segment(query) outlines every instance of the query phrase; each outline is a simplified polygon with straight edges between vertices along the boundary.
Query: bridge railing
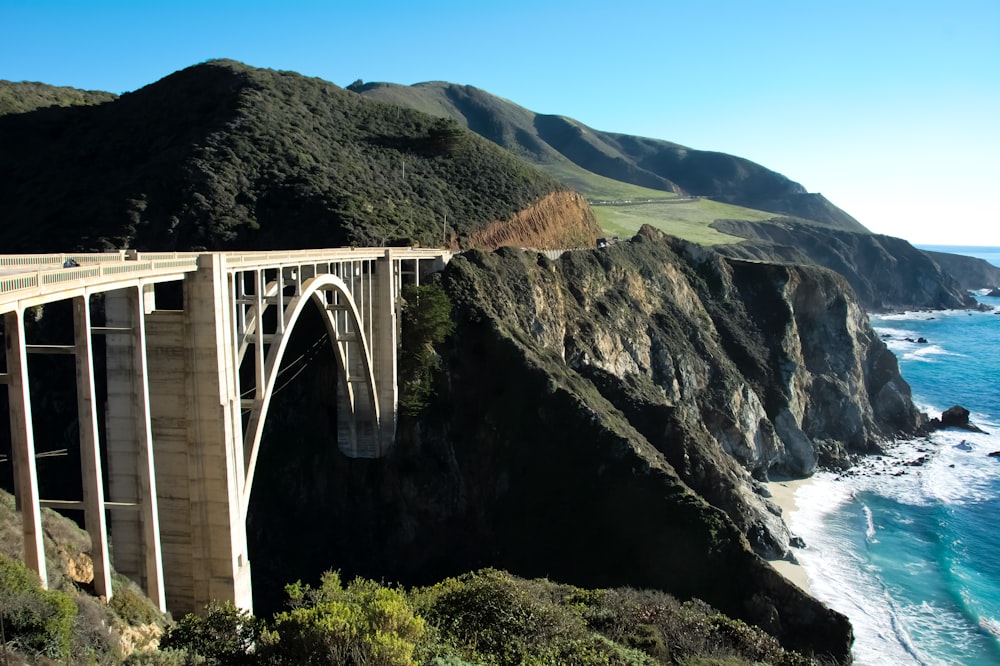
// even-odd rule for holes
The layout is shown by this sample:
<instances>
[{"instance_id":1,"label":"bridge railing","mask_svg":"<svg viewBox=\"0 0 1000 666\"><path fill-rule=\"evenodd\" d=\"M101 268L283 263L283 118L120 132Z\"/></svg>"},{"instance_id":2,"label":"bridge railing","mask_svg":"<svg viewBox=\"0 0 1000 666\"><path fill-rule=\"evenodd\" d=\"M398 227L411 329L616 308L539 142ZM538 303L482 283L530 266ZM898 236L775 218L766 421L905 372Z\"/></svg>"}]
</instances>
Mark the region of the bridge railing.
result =
<instances>
[{"instance_id":1,"label":"bridge railing","mask_svg":"<svg viewBox=\"0 0 1000 666\"><path fill-rule=\"evenodd\" d=\"M37 296L84 286L93 287L121 282L130 278L155 278L197 271L197 254L191 254L161 259L133 261L129 260L96 261L88 266L76 258L81 265L67 268L53 267L46 263L34 264L41 269L28 272L17 269L32 267L33 264L3 264L8 275L0 275L0 311L6 312L15 309L18 299Z\"/></svg>"},{"instance_id":2,"label":"bridge railing","mask_svg":"<svg viewBox=\"0 0 1000 666\"><path fill-rule=\"evenodd\" d=\"M20 299L39 297L34 303L44 302L46 294L83 287L96 287L134 279L166 277L197 270L200 252L137 252L133 250L122 250L117 252L68 254L0 255L0 313L13 310ZM431 259L451 256L451 251L428 248L330 248L326 249L253 252L225 252L228 267L236 269L251 267L259 268L355 260L372 260L384 257L387 251L393 259ZM75 265L65 266L70 259Z\"/></svg>"},{"instance_id":3,"label":"bridge railing","mask_svg":"<svg viewBox=\"0 0 1000 666\"><path fill-rule=\"evenodd\" d=\"M55 268L61 268L67 260L72 260L82 265L87 264L107 263L120 262L126 259L125 250L103 253L78 253L7 255L0 255L0 267L11 268L42 266L49 266Z\"/></svg>"},{"instance_id":4,"label":"bridge railing","mask_svg":"<svg viewBox=\"0 0 1000 666\"><path fill-rule=\"evenodd\" d=\"M341 248L306 250L252 252L248 253L226 252L226 264L230 268L239 268L249 266L257 267L299 264L324 263L334 261L371 260L383 258L388 250L393 259L431 259L451 255L451 251L432 248L406 248L366 247L364 248Z\"/></svg>"}]
</instances>

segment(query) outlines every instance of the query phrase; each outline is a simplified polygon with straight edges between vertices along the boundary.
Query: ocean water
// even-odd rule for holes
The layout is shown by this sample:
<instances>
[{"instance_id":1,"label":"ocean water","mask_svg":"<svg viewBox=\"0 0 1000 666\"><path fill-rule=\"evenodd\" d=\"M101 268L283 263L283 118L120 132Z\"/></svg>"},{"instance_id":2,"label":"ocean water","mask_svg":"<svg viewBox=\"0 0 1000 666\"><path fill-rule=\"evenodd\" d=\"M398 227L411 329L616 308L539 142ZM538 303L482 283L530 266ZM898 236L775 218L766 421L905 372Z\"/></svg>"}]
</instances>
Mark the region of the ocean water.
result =
<instances>
[{"instance_id":1,"label":"ocean water","mask_svg":"<svg viewBox=\"0 0 1000 666\"><path fill-rule=\"evenodd\" d=\"M788 516L791 531L804 539L808 547L795 553L808 575L814 596L851 618L855 633L854 662L863 666L918 664L1000 665L1000 458L987 455L1000 449L1000 315L993 312L924 312L872 317L872 324L895 353L918 406L933 417L957 403L971 410L971 420L988 434L951 429L933 434L930 438L898 443L884 456L870 458L846 475L822 472L795 494L799 509ZM1000 264L1000 248L963 248L963 252ZM1000 299L974 294L981 303L1000 309ZM924 337L927 343L908 342Z\"/></svg>"}]
</instances>

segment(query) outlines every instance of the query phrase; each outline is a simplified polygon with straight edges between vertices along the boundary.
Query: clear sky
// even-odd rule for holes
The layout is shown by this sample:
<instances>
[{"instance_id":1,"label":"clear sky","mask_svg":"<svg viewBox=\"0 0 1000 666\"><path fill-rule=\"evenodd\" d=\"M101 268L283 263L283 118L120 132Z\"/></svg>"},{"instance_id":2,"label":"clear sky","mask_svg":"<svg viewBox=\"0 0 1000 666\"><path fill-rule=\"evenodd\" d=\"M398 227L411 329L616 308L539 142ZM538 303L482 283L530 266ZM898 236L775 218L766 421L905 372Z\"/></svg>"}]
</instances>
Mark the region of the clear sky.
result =
<instances>
[{"instance_id":1,"label":"clear sky","mask_svg":"<svg viewBox=\"0 0 1000 666\"><path fill-rule=\"evenodd\" d=\"M727 152L759 162L823 194L875 232L902 237L915 243L1000 245L1000 0L571 0L507 0L500 2L353 0L302 1L122 0L0 0L0 79L33 81L120 93L137 89L185 67L213 58L230 58L258 67L295 71L345 86L358 79L409 84L435 79L476 86L538 112L569 116L597 129L671 140L694 148Z\"/></svg>"}]
</instances>

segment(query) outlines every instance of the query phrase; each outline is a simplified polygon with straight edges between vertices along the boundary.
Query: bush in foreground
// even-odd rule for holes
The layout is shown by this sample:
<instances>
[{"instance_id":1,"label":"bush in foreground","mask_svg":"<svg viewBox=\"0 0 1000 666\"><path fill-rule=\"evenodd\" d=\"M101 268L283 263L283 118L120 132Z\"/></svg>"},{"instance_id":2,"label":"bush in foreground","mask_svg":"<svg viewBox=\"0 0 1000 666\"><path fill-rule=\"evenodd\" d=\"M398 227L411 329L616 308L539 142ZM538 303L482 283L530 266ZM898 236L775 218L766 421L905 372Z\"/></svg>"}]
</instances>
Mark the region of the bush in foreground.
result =
<instances>
[{"instance_id":1,"label":"bush in foreground","mask_svg":"<svg viewBox=\"0 0 1000 666\"><path fill-rule=\"evenodd\" d=\"M21 562L0 554L0 608L6 641L14 650L33 657L43 656L55 659L63 659L69 655L77 607L72 598L63 592L42 590L37 574L27 569Z\"/></svg>"},{"instance_id":2,"label":"bush in foreground","mask_svg":"<svg viewBox=\"0 0 1000 666\"><path fill-rule=\"evenodd\" d=\"M816 663L805 656L783 650L774 638L759 629L722 615L701 601L682 603L662 592L626 589L588 590L543 580L525 580L495 569L485 569L409 591L359 578L344 586L338 573L327 572L316 588L298 582L287 587L289 607L268 623L228 604L210 604L203 615L188 615L167 632L159 650L132 655L126 663L132 666L223 666L276 665L413 666L421 663L433 666L539 666L543 665L650 666L665 664L692 666L806 666Z\"/></svg>"}]
</instances>

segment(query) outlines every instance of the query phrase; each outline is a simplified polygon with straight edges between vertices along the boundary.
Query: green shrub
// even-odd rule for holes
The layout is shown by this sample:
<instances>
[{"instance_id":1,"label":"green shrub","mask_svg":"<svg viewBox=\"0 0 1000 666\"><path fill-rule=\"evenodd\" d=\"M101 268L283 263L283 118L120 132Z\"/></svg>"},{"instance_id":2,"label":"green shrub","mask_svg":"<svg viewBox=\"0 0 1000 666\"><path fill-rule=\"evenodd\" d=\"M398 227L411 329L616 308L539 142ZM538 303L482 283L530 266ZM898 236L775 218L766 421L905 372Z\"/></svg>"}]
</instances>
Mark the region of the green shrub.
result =
<instances>
[{"instance_id":1,"label":"green shrub","mask_svg":"<svg viewBox=\"0 0 1000 666\"><path fill-rule=\"evenodd\" d=\"M150 650L133 653L124 662L124 666L200 666L208 663L205 657L190 654L186 649L166 649L162 650Z\"/></svg>"},{"instance_id":2,"label":"green shrub","mask_svg":"<svg viewBox=\"0 0 1000 666\"><path fill-rule=\"evenodd\" d=\"M25 567L21 562L0 554L0 612L3 616L7 641L17 650L28 654L41 655L53 658L62 658L69 654L74 623L77 613L77 606L67 593L43 590L36 574Z\"/></svg>"},{"instance_id":3,"label":"green shrub","mask_svg":"<svg viewBox=\"0 0 1000 666\"><path fill-rule=\"evenodd\" d=\"M114 573L112 577L112 597L109 603L110 608L125 622L132 625L156 624L161 626L165 625L165 616L145 595L136 584L120 574Z\"/></svg>"},{"instance_id":4,"label":"green shrub","mask_svg":"<svg viewBox=\"0 0 1000 666\"><path fill-rule=\"evenodd\" d=\"M409 666L414 663L413 656L417 642L424 638L425 621L416 615L403 592L358 577L344 589L337 573L328 571L322 578L320 588L315 588L297 583L286 587L292 608L276 616L274 625L276 640L272 648L278 658L289 664L364 664L368 666Z\"/></svg>"},{"instance_id":5,"label":"green shrub","mask_svg":"<svg viewBox=\"0 0 1000 666\"><path fill-rule=\"evenodd\" d=\"M267 629L264 621L255 617L228 601L223 603L213 603L206 607L205 616L188 614L167 631L160 643L162 649L177 649L186 651L190 655L203 657L207 665L230 666L252 665L258 662L253 651Z\"/></svg>"},{"instance_id":6,"label":"green shrub","mask_svg":"<svg viewBox=\"0 0 1000 666\"><path fill-rule=\"evenodd\" d=\"M529 663L540 659L560 661L560 654L565 659L584 649L585 632L582 620L571 608L561 608L528 581L517 579L507 573L493 569L484 570L449 579L416 593L419 606L441 634L443 640L457 647L466 657L503 665Z\"/></svg>"}]
</instances>

